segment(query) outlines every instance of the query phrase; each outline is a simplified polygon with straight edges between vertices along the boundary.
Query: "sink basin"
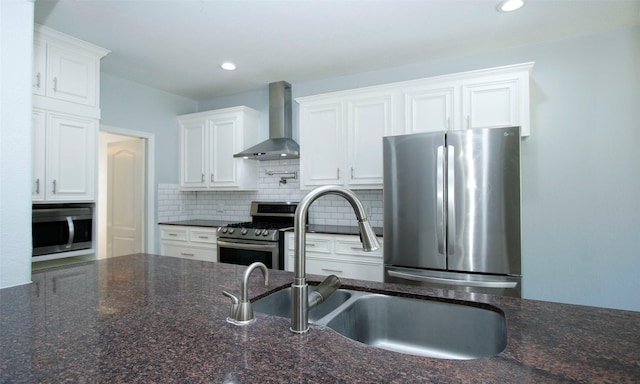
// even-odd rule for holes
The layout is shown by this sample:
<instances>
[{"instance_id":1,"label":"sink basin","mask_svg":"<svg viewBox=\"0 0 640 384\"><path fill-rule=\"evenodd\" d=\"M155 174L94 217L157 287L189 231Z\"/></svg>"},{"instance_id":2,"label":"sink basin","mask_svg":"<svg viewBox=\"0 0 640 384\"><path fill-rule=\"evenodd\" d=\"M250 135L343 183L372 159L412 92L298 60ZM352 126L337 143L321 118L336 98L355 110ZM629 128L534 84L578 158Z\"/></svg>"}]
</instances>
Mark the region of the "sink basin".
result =
<instances>
[{"instance_id":1,"label":"sink basin","mask_svg":"<svg viewBox=\"0 0 640 384\"><path fill-rule=\"evenodd\" d=\"M472 359L496 355L505 349L507 342L506 319L499 309L484 304L472 305L455 302L410 298L344 289L340 289L335 292L323 303L309 311L309 322L330 328L344 336L362 343L383 349L401 353L447 359ZM286 288L254 302L253 311L288 318L292 317L291 288Z\"/></svg>"},{"instance_id":2,"label":"sink basin","mask_svg":"<svg viewBox=\"0 0 640 384\"><path fill-rule=\"evenodd\" d=\"M291 289L290 287L276 292L253 303L253 311L286 318L291 318L292 310ZM340 289L335 292L325 301L321 304L311 309L308 314L308 321L314 323L326 316L349 299L352 295L351 291ZM310 291L313 288L309 287Z\"/></svg>"},{"instance_id":3,"label":"sink basin","mask_svg":"<svg viewBox=\"0 0 640 384\"><path fill-rule=\"evenodd\" d=\"M471 359L490 356L500 353L507 345L506 321L503 314L492 310L463 304L400 297L376 294L370 294L359 297L326 322L326 326L351 339L383 349L409 354L450 359Z\"/></svg>"}]
</instances>

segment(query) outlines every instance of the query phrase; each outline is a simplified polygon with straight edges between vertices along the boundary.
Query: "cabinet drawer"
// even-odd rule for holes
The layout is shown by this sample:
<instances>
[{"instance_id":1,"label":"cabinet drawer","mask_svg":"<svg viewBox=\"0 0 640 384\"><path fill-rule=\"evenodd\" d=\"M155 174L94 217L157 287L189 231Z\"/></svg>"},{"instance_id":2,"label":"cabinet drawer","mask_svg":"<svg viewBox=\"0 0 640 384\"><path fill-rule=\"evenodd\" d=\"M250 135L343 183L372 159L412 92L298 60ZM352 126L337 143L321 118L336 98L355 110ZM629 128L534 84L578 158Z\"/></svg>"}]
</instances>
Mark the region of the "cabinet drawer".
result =
<instances>
[{"instance_id":1,"label":"cabinet drawer","mask_svg":"<svg viewBox=\"0 0 640 384\"><path fill-rule=\"evenodd\" d=\"M188 237L187 236L187 230L179 228L161 227L160 233L161 239L187 241Z\"/></svg>"},{"instance_id":2,"label":"cabinet drawer","mask_svg":"<svg viewBox=\"0 0 640 384\"><path fill-rule=\"evenodd\" d=\"M329 236L316 236L309 234L306 237L306 252L310 253L333 254L333 239ZM295 236L289 234L288 249L294 251L295 249Z\"/></svg>"},{"instance_id":3,"label":"cabinet drawer","mask_svg":"<svg viewBox=\"0 0 640 384\"><path fill-rule=\"evenodd\" d=\"M382 263L362 263L338 261L322 259L307 258L306 265L306 272L312 274L324 275L325 276L333 274L339 277L380 282L382 282L383 272L383 268Z\"/></svg>"},{"instance_id":4,"label":"cabinet drawer","mask_svg":"<svg viewBox=\"0 0 640 384\"><path fill-rule=\"evenodd\" d=\"M195 243L216 244L217 242L217 238L215 230L191 230L189 233L189 237L190 241Z\"/></svg>"},{"instance_id":5,"label":"cabinet drawer","mask_svg":"<svg viewBox=\"0 0 640 384\"><path fill-rule=\"evenodd\" d=\"M162 253L165 256L169 256L178 257L182 258L215 262L217 259L217 248L202 248L178 245L168 244L163 244L162 247L163 248Z\"/></svg>"},{"instance_id":6,"label":"cabinet drawer","mask_svg":"<svg viewBox=\"0 0 640 384\"><path fill-rule=\"evenodd\" d=\"M350 237L337 238L335 242L335 254L341 254L354 256L377 257L382 257L383 254L382 249L382 238L378 237L377 239L380 244L380 248L377 250L368 252L363 250L361 242L358 237Z\"/></svg>"}]
</instances>

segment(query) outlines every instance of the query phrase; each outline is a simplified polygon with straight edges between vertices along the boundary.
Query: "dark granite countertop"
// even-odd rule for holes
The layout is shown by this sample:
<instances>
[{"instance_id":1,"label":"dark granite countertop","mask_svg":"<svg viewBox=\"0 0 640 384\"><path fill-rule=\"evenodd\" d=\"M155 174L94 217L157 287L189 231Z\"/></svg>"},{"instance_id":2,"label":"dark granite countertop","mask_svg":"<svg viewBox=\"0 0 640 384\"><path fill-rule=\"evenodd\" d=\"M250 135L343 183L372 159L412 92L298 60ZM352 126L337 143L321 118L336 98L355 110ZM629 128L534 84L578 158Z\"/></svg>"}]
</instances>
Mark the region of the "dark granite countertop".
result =
<instances>
[{"instance_id":1,"label":"dark granite countertop","mask_svg":"<svg viewBox=\"0 0 640 384\"><path fill-rule=\"evenodd\" d=\"M231 301L222 295L222 289L239 295L241 278L246 267L142 254L114 258L35 272L32 284L0 290L0 383L51 383L70 382L103 383L425 383L556 383L560 382L617 383L640 381L640 312L623 311L536 301L400 285L344 280L343 286L367 290L386 290L397 294L434 296L444 300L463 300L490 304L504 311L508 326L508 346L497 356L463 361L426 358L385 351L347 339L328 328L313 326L308 334L298 335L289 332L289 320L257 313L257 321L243 328L226 323ZM248 295L252 298L291 284L292 273L283 271L270 271L270 287L263 287L260 272L251 276ZM317 276L309 276L310 281L318 281Z\"/></svg>"},{"instance_id":2,"label":"dark granite countertop","mask_svg":"<svg viewBox=\"0 0 640 384\"><path fill-rule=\"evenodd\" d=\"M159 225L175 225L188 226L209 227L219 227L224 226L230 223L229 221L215 220L194 219L190 220L176 221L158 222Z\"/></svg>"}]
</instances>

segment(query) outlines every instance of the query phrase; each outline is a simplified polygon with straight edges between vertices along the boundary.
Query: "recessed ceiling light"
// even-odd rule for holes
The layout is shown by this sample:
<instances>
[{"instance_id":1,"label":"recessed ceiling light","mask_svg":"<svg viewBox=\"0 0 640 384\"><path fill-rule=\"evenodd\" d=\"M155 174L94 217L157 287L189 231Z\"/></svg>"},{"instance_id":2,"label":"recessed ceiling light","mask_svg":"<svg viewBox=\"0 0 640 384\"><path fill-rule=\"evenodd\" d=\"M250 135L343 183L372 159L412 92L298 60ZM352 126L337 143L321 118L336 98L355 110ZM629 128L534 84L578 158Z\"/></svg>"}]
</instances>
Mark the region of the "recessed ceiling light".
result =
<instances>
[{"instance_id":1,"label":"recessed ceiling light","mask_svg":"<svg viewBox=\"0 0 640 384\"><path fill-rule=\"evenodd\" d=\"M221 63L221 68L225 70L232 71L236 69L236 65L230 62L226 62L222 64Z\"/></svg>"},{"instance_id":2,"label":"recessed ceiling light","mask_svg":"<svg viewBox=\"0 0 640 384\"><path fill-rule=\"evenodd\" d=\"M509 12L514 11L521 8L524 4L524 0L506 0L502 2L501 2L499 6L498 5L498 10L502 12Z\"/></svg>"}]
</instances>

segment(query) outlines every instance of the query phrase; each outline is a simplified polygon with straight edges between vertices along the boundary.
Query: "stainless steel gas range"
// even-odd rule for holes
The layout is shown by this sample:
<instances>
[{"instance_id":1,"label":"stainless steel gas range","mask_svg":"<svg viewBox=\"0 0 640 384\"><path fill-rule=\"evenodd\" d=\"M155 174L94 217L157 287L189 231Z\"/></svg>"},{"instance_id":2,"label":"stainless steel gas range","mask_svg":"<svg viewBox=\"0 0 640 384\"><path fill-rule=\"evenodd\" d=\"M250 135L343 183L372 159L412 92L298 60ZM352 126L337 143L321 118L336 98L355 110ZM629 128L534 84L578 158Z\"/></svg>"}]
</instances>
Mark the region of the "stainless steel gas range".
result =
<instances>
[{"instance_id":1,"label":"stainless steel gas range","mask_svg":"<svg viewBox=\"0 0 640 384\"><path fill-rule=\"evenodd\" d=\"M251 211L252 221L232 224L218 228L217 232L218 238L217 244L218 248L218 262L245 265L249 265L254 262L261 262L271 269L284 269L284 231L294 226L295 211L299 203L289 202L263 202L253 201L251 205Z\"/></svg>"}]
</instances>

